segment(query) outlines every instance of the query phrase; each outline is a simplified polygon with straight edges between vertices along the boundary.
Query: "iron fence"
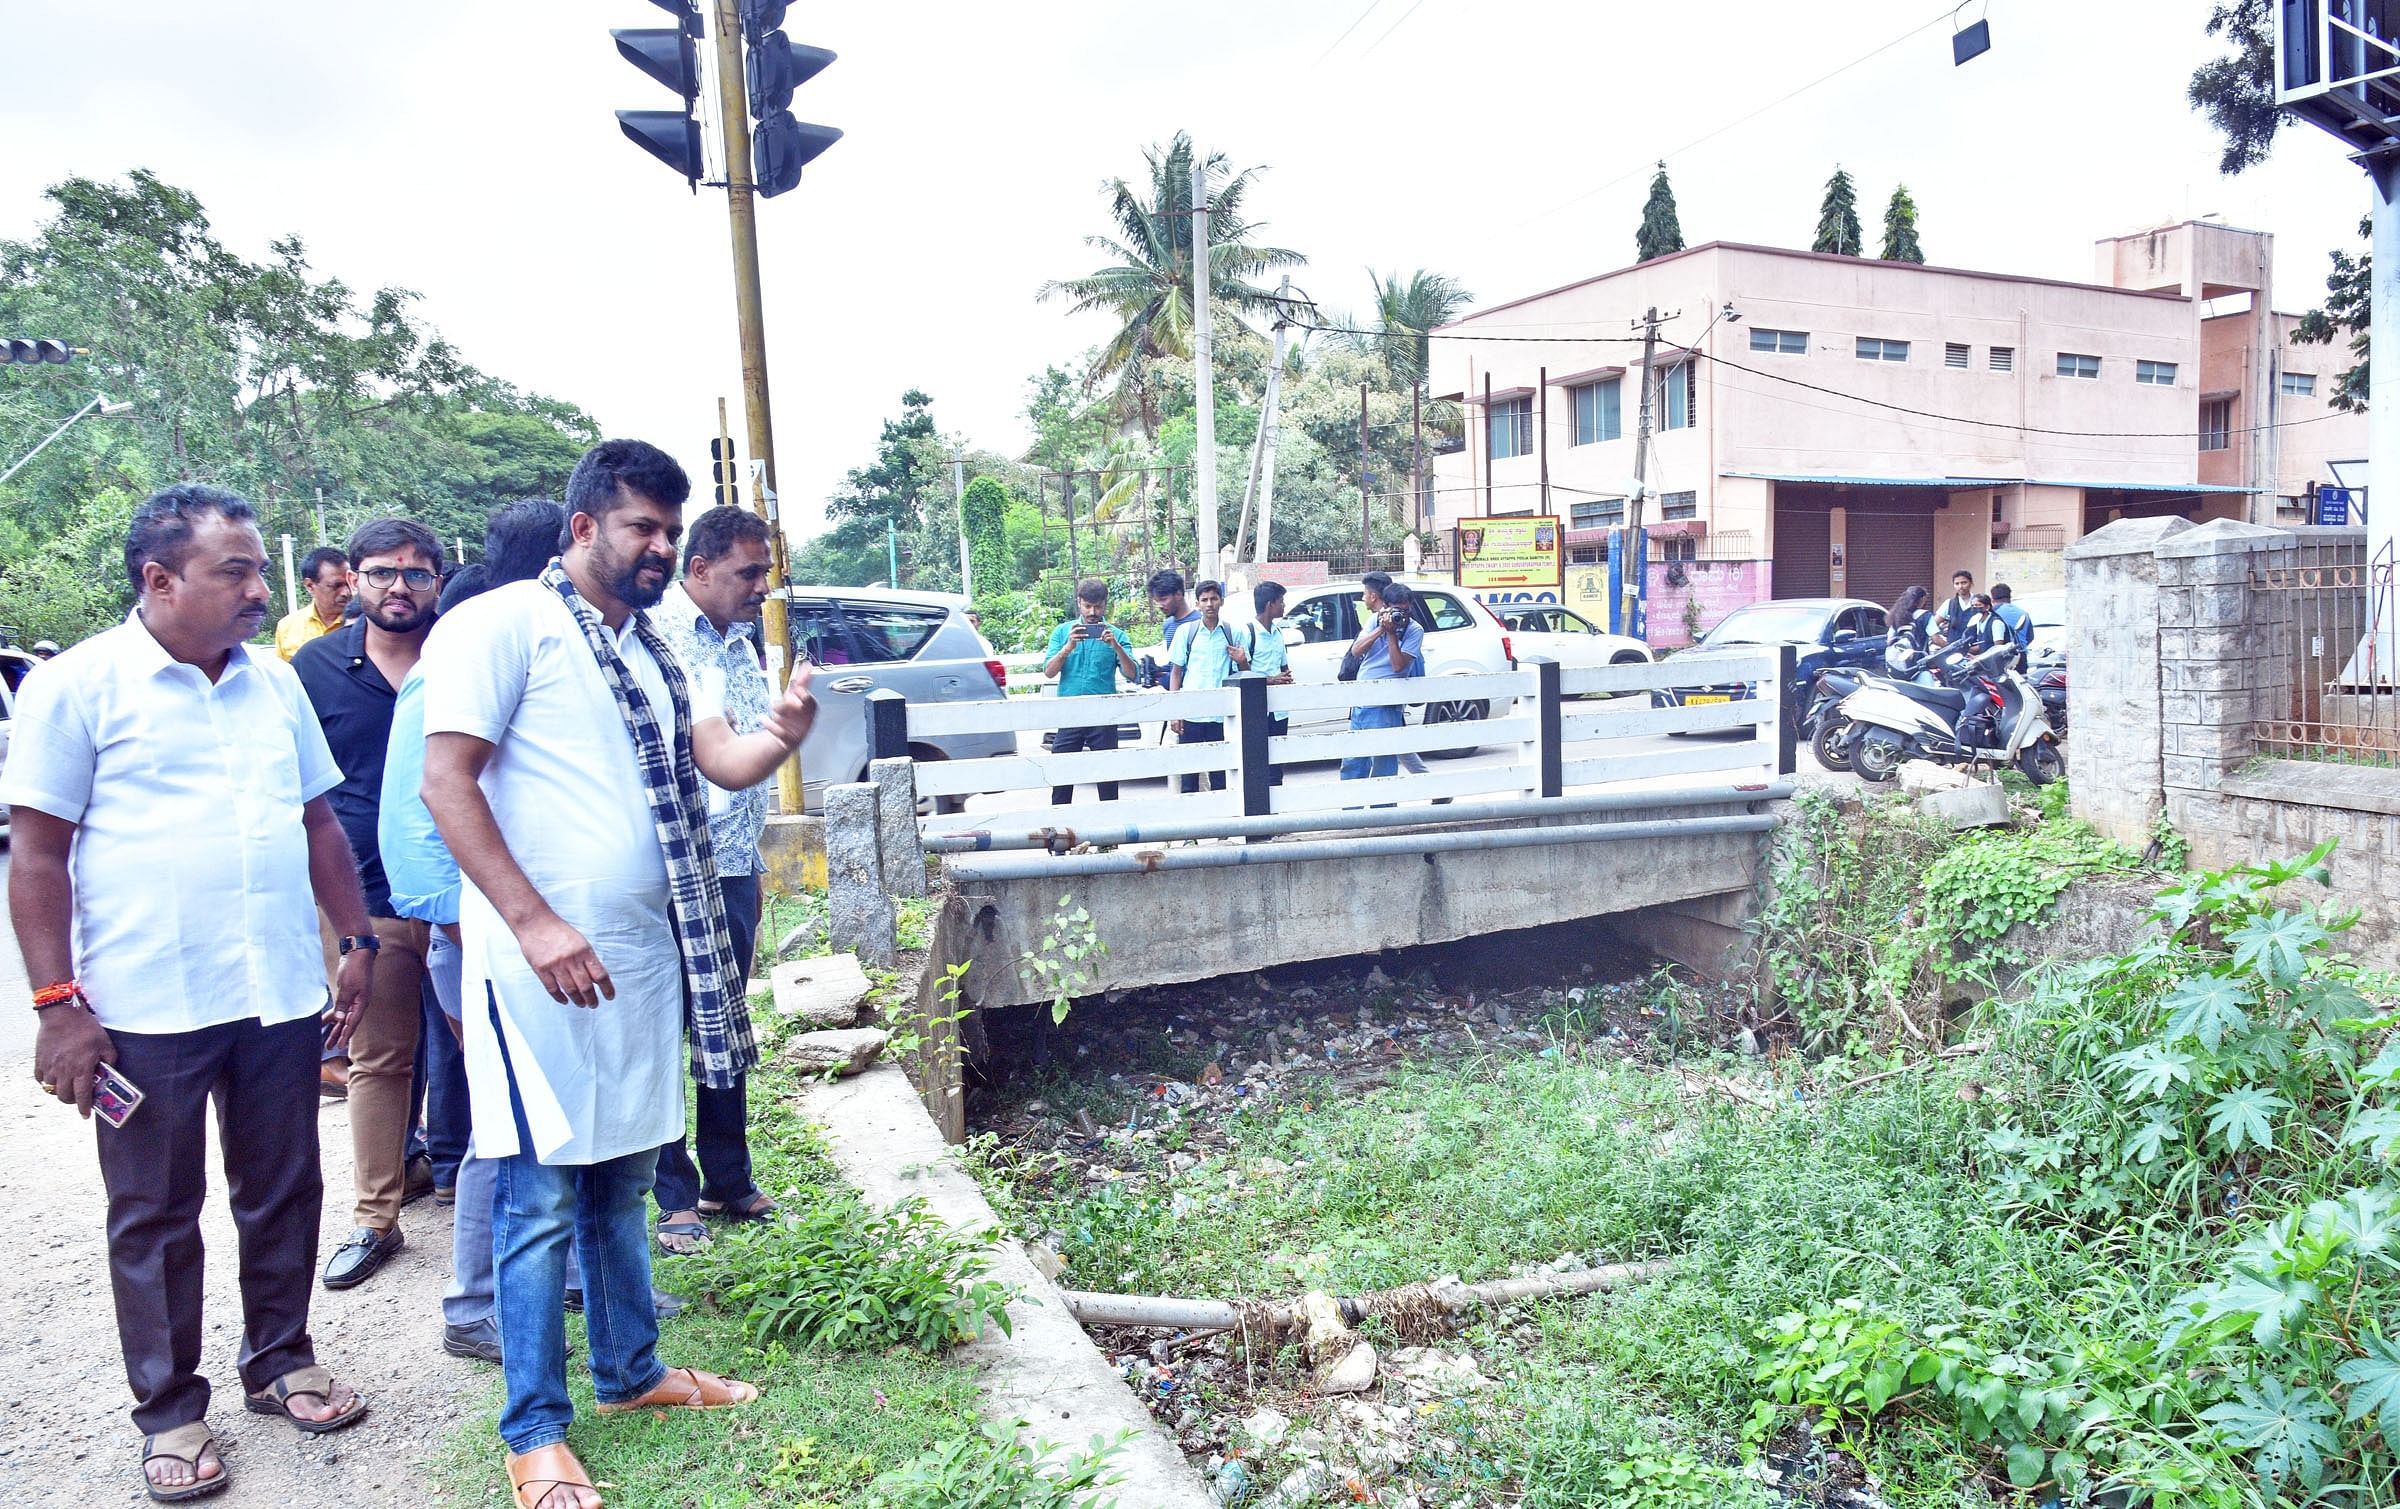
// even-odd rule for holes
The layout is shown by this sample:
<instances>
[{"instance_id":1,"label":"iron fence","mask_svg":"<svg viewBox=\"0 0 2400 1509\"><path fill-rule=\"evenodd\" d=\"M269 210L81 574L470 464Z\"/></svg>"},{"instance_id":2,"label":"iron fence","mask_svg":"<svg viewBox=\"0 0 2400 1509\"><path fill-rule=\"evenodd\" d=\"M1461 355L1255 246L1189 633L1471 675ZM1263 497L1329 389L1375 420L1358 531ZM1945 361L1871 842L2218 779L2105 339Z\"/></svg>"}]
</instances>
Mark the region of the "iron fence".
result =
<instances>
[{"instance_id":1,"label":"iron fence","mask_svg":"<svg viewBox=\"0 0 2400 1509\"><path fill-rule=\"evenodd\" d=\"M2259 751L2281 757L2400 768L2400 655L2400 601L2395 600L2395 569L2388 547L2381 559L2369 561L2362 537L2346 536L2299 541L2292 565L2267 568L2250 584L2265 600L2267 620L2288 628L2289 698L2281 714L2264 717L2252 731Z\"/></svg>"}]
</instances>

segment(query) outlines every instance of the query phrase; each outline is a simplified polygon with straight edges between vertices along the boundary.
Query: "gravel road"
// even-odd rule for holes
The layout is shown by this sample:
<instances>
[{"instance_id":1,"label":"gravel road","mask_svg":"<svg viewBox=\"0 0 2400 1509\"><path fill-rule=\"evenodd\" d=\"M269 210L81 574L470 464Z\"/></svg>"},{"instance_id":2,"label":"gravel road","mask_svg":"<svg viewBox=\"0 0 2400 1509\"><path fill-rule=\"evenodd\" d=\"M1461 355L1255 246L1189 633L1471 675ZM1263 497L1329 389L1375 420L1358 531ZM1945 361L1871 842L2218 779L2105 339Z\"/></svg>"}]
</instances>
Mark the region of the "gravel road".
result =
<instances>
[{"instance_id":1,"label":"gravel road","mask_svg":"<svg viewBox=\"0 0 2400 1509\"><path fill-rule=\"evenodd\" d=\"M0 1504L148 1502L138 1480L138 1444L117 1343L105 1252L103 1200L92 1128L38 1091L30 1075L33 1013L12 930L0 942L0 1210L0 1375L16 1381L7 1389L8 1426L0 1432ZM425 1467L463 1416L484 1406L497 1371L441 1352L439 1296L449 1273L449 1210L422 1199L403 1212L408 1245L368 1284L340 1294L316 1290L311 1322L320 1359L370 1399L369 1417L343 1433L309 1439L281 1421L243 1411L235 1362L241 1328L234 1242L211 1125L210 1196L202 1219L207 1252L206 1321L202 1369L214 1388L210 1417L233 1484L202 1503L232 1509L392 1505L424 1498ZM350 1137L346 1109L337 1102L319 1114L327 1195L318 1262L348 1232L351 1201Z\"/></svg>"}]
</instances>

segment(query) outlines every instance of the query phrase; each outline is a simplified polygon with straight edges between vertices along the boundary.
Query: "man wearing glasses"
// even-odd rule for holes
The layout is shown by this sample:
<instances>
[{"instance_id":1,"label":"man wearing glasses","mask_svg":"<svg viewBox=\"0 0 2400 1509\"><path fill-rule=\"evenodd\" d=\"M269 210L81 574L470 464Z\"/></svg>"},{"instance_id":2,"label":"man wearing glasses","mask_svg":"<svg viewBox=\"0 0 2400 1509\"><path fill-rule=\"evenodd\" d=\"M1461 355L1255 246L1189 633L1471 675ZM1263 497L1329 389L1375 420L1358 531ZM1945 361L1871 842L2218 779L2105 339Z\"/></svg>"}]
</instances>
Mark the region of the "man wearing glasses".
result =
<instances>
[{"instance_id":1,"label":"man wearing glasses","mask_svg":"<svg viewBox=\"0 0 2400 1509\"><path fill-rule=\"evenodd\" d=\"M347 558L362 613L355 621L302 647L292 662L343 775L330 800L358 864L378 956L371 992L350 1044L349 1102L356 1180L355 1228L329 1258L321 1279L328 1289L351 1288L372 1276L404 1244L398 1218L404 1198L431 1190L431 1169L420 1168L412 1191L406 1149L414 1107L411 1094L430 924L397 917L378 847L378 814L397 689L417 662L433 620L445 562L439 541L428 528L411 520L378 519L361 526L348 541Z\"/></svg>"}]
</instances>

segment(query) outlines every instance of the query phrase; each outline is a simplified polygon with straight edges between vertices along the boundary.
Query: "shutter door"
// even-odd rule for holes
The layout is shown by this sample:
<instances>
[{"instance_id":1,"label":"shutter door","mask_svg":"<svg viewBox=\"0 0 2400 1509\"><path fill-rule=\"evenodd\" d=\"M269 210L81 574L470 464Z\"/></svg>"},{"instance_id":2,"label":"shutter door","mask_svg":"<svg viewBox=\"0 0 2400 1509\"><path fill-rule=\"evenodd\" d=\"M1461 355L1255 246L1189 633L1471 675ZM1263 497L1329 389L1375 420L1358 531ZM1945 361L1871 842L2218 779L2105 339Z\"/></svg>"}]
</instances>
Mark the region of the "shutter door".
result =
<instances>
[{"instance_id":1,"label":"shutter door","mask_svg":"<svg viewBox=\"0 0 2400 1509\"><path fill-rule=\"evenodd\" d=\"M1821 509L1778 507L1775 513L1774 559L1772 589L1776 598L1823 597L1830 593L1830 515Z\"/></svg>"},{"instance_id":2,"label":"shutter door","mask_svg":"<svg viewBox=\"0 0 2400 1509\"><path fill-rule=\"evenodd\" d=\"M1923 585L1938 593L1946 590L1946 583L1934 583L1934 519L1931 510L1870 514L1854 507L1847 512L1847 596L1889 605L1910 585Z\"/></svg>"}]
</instances>

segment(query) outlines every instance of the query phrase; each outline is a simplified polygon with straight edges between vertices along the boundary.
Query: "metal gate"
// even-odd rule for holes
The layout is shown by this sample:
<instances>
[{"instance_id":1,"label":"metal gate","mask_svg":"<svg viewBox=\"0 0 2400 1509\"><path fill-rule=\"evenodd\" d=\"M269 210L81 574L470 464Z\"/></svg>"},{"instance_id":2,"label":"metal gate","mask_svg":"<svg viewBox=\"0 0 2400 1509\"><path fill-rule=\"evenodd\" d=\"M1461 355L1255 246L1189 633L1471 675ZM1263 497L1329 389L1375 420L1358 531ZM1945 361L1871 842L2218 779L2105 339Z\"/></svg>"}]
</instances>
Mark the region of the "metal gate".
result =
<instances>
[{"instance_id":1,"label":"metal gate","mask_svg":"<svg viewBox=\"0 0 2400 1509\"><path fill-rule=\"evenodd\" d=\"M1819 508L1779 508L1775 512L1773 592L1777 598L1823 597L1830 593L1830 515Z\"/></svg>"},{"instance_id":2,"label":"metal gate","mask_svg":"<svg viewBox=\"0 0 2400 1509\"><path fill-rule=\"evenodd\" d=\"M1868 512L1852 506L1847 512L1847 595L1889 605L1907 586L1922 584L1939 594L1948 584L1933 582L1935 544L1933 515L1928 509L1903 512Z\"/></svg>"}]
</instances>

